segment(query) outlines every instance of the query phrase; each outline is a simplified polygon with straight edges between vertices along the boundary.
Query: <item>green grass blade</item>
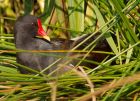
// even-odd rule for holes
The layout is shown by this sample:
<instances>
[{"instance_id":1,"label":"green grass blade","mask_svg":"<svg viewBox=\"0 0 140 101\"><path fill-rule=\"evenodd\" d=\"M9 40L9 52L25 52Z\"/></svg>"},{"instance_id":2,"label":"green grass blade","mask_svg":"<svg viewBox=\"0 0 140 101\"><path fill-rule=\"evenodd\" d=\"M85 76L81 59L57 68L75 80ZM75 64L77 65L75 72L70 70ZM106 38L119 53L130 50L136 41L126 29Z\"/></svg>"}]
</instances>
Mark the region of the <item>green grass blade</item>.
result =
<instances>
[{"instance_id":1,"label":"green grass blade","mask_svg":"<svg viewBox=\"0 0 140 101\"><path fill-rule=\"evenodd\" d=\"M68 5L69 19L70 28L71 30L83 32L84 30L84 0L68 0Z\"/></svg>"}]
</instances>

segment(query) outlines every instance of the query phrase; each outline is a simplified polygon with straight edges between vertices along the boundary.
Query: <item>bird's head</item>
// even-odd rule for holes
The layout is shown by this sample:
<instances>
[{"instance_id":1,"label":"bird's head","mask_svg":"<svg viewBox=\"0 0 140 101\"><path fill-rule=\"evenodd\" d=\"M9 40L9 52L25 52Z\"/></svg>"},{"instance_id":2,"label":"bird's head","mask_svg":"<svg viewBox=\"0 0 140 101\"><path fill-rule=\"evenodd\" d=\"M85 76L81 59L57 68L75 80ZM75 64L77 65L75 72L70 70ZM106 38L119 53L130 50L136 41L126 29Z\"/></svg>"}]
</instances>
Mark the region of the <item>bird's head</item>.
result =
<instances>
[{"instance_id":1,"label":"bird's head","mask_svg":"<svg viewBox=\"0 0 140 101\"><path fill-rule=\"evenodd\" d=\"M29 34L25 36L27 37L36 37L36 36L40 38L43 38L49 41L50 41L50 39L46 32L44 30L42 26L41 21L40 19L32 15L27 15L23 16L17 19L17 22L16 20L14 31L15 29L15 34L19 33L21 38L23 36L24 38L25 34Z\"/></svg>"}]
</instances>

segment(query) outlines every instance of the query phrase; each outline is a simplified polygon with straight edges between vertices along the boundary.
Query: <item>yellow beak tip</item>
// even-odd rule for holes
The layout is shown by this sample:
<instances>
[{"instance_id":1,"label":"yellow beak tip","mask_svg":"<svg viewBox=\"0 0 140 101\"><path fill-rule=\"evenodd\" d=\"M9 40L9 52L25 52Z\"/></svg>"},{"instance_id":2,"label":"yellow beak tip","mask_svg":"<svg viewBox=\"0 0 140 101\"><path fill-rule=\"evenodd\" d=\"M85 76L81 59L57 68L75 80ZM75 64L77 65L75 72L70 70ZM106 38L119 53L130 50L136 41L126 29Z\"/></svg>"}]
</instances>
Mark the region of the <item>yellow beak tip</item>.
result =
<instances>
[{"instance_id":1,"label":"yellow beak tip","mask_svg":"<svg viewBox=\"0 0 140 101\"><path fill-rule=\"evenodd\" d=\"M41 37L49 41L50 42L51 41L49 36L46 35L46 36Z\"/></svg>"},{"instance_id":2,"label":"yellow beak tip","mask_svg":"<svg viewBox=\"0 0 140 101\"><path fill-rule=\"evenodd\" d=\"M46 36L35 36L38 38L42 38L50 42L51 40L49 36L45 35Z\"/></svg>"}]
</instances>

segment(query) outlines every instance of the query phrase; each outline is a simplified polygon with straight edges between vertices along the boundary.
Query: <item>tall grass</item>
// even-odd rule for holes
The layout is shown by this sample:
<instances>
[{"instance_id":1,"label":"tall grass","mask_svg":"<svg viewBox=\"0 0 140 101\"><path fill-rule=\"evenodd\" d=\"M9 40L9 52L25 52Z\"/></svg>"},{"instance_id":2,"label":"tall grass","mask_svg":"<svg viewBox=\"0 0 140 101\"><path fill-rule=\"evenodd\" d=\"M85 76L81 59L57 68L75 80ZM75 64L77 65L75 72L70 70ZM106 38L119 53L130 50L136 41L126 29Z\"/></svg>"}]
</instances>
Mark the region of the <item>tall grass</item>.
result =
<instances>
[{"instance_id":1,"label":"tall grass","mask_svg":"<svg viewBox=\"0 0 140 101\"><path fill-rule=\"evenodd\" d=\"M139 59L140 55L139 47L140 41L139 42L140 26L140 7L139 0L61 0L57 1L53 0L40 0L36 1L32 0L31 1L27 0L2 0L0 3L1 10L0 11L0 78L0 100L10 101L29 100L40 101L47 100L85 101L89 99L100 101L100 100L105 101L129 101L131 100L136 101L140 101L139 92L140 88L139 87L140 74L139 73L140 68L140 63ZM59 37L67 39L78 37L81 35L91 33L88 37L72 49L70 52L74 52L79 46L83 44L93 36L99 34L97 38L91 41L83 50L77 52L84 52L83 58L73 57L68 57L58 56L58 58L67 58L68 63L74 59L81 60L76 66L69 66L65 65L69 70L69 71L57 77L53 77L42 72L37 71L21 65L16 62L16 52L22 51L24 50L16 50L14 43L13 30L14 23L17 17L25 14L32 14L41 17L45 28L47 33L52 37ZM102 40L105 39L111 48L111 52L106 52L103 50L95 50L98 41ZM90 53L94 53L107 54L105 58L101 62L92 60L86 60L86 58ZM81 61L86 61L88 63L92 63L98 65L92 68L83 66L80 65ZM29 70L35 74L21 74L18 70L18 68L23 68ZM49 55L47 52L42 54L43 53L36 52L36 54ZM51 64L50 69L55 63L55 62ZM55 55L52 56L56 57Z\"/></svg>"}]
</instances>

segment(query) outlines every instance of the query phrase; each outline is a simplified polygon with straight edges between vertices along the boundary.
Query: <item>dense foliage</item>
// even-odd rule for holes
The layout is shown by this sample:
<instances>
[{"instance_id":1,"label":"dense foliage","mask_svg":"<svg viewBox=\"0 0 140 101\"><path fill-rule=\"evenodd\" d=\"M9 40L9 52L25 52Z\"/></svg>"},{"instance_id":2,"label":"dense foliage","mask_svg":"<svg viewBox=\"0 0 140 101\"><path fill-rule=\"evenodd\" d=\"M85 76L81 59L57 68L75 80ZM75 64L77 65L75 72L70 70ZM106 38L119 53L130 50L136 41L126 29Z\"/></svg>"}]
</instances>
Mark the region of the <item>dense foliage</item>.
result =
<instances>
[{"instance_id":1,"label":"dense foliage","mask_svg":"<svg viewBox=\"0 0 140 101\"><path fill-rule=\"evenodd\" d=\"M139 72L140 68L140 40L140 0L0 0L0 67L0 99L8 101L30 100L39 101L50 100L55 101L55 99L60 100L66 100L85 101L88 99L107 101L129 101L131 100L136 101L140 101L140 97L139 90L140 92L139 84L140 76ZM91 40L90 44L86 46L83 50L77 51L80 52L85 53L82 58L74 57L67 58L69 59L67 60L80 59L79 63L71 70L58 77L51 77L48 73L48 75L40 73L36 74L21 74L18 70L18 68L29 68L16 63L16 53L22 50L16 50L14 42L13 32L13 28L16 18L20 16L27 14L32 14L38 16L40 16L42 20L47 33L52 37L58 37L68 39L78 37L84 34L92 33L91 35L76 46L70 51L76 51L76 48L83 44L91 37L98 34L97 38L95 40ZM106 40L110 47L111 51L107 52L105 50L95 51L94 48L99 43L97 42L104 39ZM85 59L90 53L106 54L102 62ZM88 63L92 63L94 64L92 68L90 67L81 66L80 63L81 61L85 61ZM94 92L94 95L90 94Z\"/></svg>"}]
</instances>

